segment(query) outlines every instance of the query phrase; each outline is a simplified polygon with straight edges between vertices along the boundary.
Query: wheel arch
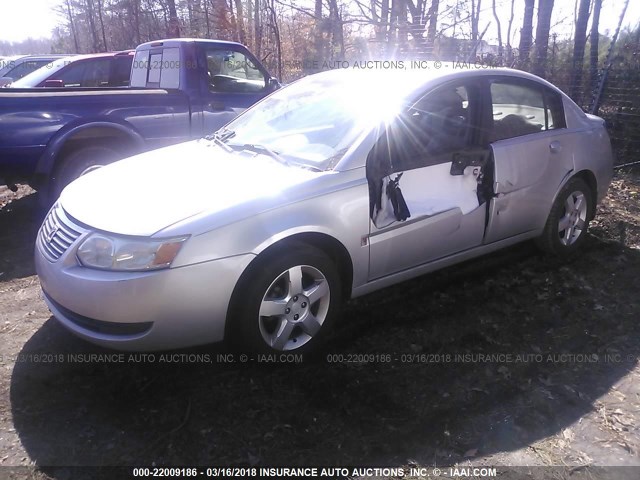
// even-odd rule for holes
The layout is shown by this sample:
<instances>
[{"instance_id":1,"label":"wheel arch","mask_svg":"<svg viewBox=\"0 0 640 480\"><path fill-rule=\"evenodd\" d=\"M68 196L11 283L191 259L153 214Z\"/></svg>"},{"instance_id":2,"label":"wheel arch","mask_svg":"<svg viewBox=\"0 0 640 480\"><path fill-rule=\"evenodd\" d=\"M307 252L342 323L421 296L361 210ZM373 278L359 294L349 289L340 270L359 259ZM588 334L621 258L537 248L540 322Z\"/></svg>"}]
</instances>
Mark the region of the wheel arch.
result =
<instances>
[{"instance_id":1,"label":"wheel arch","mask_svg":"<svg viewBox=\"0 0 640 480\"><path fill-rule=\"evenodd\" d=\"M353 263L351 257L346 248L341 242L334 237L324 233L314 232L300 233L284 239L282 241L289 241L297 243L303 243L314 247L320 250L329 256L336 266L340 275L342 282L342 293L345 300L349 299L351 295L353 276Z\"/></svg>"},{"instance_id":2,"label":"wheel arch","mask_svg":"<svg viewBox=\"0 0 640 480\"><path fill-rule=\"evenodd\" d=\"M597 188L598 188L597 180L595 175L592 171L584 169L580 171L575 174L572 178L581 178L587 184L591 191L592 199L591 197L593 207L590 213L590 220L594 218L595 214L597 199L598 192Z\"/></svg>"},{"instance_id":3,"label":"wheel arch","mask_svg":"<svg viewBox=\"0 0 640 480\"><path fill-rule=\"evenodd\" d=\"M48 143L44 152L39 159L36 169L36 175L48 176L54 174L60 160L64 155L90 144L103 143L109 142L109 147L125 155L129 149L132 153L142 150L145 144L144 138L132 126L110 121L93 121L73 126L57 133Z\"/></svg>"},{"instance_id":4,"label":"wheel arch","mask_svg":"<svg viewBox=\"0 0 640 480\"><path fill-rule=\"evenodd\" d=\"M575 173L569 172L560 184L552 200L547 215L547 219L559 195L567 184L574 179L578 178L584 181L591 191L592 197L591 199L593 207L590 215L589 220L593 219L595 215L597 196L597 181L593 172L587 169L583 169Z\"/></svg>"},{"instance_id":5,"label":"wheel arch","mask_svg":"<svg viewBox=\"0 0 640 480\"><path fill-rule=\"evenodd\" d=\"M249 265L245 272L249 271L256 263L266 256L275 254L281 250L285 250L296 245L306 245L314 247L326 254L334 262L342 280L343 298L348 300L351 295L353 276L353 263L350 255L346 247L338 240L334 237L326 233L318 232L299 232L280 239L263 249Z\"/></svg>"},{"instance_id":6,"label":"wheel arch","mask_svg":"<svg viewBox=\"0 0 640 480\"><path fill-rule=\"evenodd\" d=\"M552 205L556 202L557 197L565 186L573 179L578 178L582 180L586 183L590 190L591 196L591 202L592 208L589 214L589 220L592 220L595 216L596 207L597 199L597 181L595 176L593 172L587 169L583 169L567 177L565 181L561 185L556 194L553 200Z\"/></svg>"},{"instance_id":7,"label":"wheel arch","mask_svg":"<svg viewBox=\"0 0 640 480\"><path fill-rule=\"evenodd\" d=\"M304 232L290 235L275 242L263 250L251 261L238 280L234 288L230 299L225 326L225 338L228 337L233 323L229 318L234 316L237 305L237 295L243 290L243 286L260 266L260 262L268 256L284 253L296 246L310 246L318 249L328 256L335 264L341 279L342 295L343 300L348 300L351 296L353 277L353 262L345 246L334 237L325 233L313 232Z\"/></svg>"}]
</instances>

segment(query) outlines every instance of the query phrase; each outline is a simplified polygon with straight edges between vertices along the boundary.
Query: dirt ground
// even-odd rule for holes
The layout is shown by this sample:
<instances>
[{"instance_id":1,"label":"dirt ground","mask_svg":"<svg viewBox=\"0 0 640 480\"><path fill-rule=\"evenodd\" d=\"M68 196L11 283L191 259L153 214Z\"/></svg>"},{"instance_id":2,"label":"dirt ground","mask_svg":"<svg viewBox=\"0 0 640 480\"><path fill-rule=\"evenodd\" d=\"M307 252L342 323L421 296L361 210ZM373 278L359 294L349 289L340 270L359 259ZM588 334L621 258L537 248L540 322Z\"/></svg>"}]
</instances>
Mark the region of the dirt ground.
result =
<instances>
[{"instance_id":1,"label":"dirt ground","mask_svg":"<svg viewBox=\"0 0 640 480\"><path fill-rule=\"evenodd\" d=\"M566 264L544 256L528 243L349 302L343 320L322 356L311 361L264 363L255 358L225 364L228 352L220 345L177 352L172 357L113 357L95 356L115 353L86 344L57 325L42 300L32 258L34 238L42 215L35 195L24 186L15 194L0 186L0 478L77 479L80 473L65 467L122 465L339 466L370 465L432 468L439 465L540 466L513 470L501 478L640 478L640 324L640 172L619 171L599 212L582 255ZM596 466L620 466L616 470L594 471Z\"/></svg>"}]
</instances>

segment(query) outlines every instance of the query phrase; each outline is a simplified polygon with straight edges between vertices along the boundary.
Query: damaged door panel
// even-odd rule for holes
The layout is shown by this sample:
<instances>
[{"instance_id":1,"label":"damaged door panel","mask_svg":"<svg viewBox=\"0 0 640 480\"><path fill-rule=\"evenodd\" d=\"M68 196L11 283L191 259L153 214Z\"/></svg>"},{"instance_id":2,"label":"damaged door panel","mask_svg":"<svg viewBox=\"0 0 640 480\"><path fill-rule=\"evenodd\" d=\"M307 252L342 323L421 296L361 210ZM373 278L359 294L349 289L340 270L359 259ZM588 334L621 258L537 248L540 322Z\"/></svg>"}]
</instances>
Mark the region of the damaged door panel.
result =
<instances>
[{"instance_id":1,"label":"damaged door panel","mask_svg":"<svg viewBox=\"0 0 640 480\"><path fill-rule=\"evenodd\" d=\"M521 233L543 228L553 200L553 194L573 167L572 157L562 153L564 144L570 141L566 133L561 101L555 92L547 92L536 83L532 86L525 82L496 81L491 84L491 95L493 103L493 142L491 146L493 175L493 196L489 205L489 217L484 243L491 243ZM572 150L565 147L564 152Z\"/></svg>"},{"instance_id":2,"label":"damaged door panel","mask_svg":"<svg viewBox=\"0 0 640 480\"><path fill-rule=\"evenodd\" d=\"M369 278L374 279L413 267L481 244L484 233L487 208L478 192L489 155L488 150L477 147L474 124L478 102L473 95L474 88L463 85L447 85L421 98L389 126L367 159L367 177L369 182L371 227L369 240L370 258Z\"/></svg>"},{"instance_id":3,"label":"damaged door panel","mask_svg":"<svg viewBox=\"0 0 640 480\"><path fill-rule=\"evenodd\" d=\"M463 175L450 175L451 162L403 172L400 185L410 216L405 220L396 219L390 202L383 198L382 207L373 218L369 242L370 248L370 278L376 278L392 273L481 244L484 232L486 208L480 207L477 194L478 167L467 167ZM387 183L392 176L384 179Z\"/></svg>"}]
</instances>

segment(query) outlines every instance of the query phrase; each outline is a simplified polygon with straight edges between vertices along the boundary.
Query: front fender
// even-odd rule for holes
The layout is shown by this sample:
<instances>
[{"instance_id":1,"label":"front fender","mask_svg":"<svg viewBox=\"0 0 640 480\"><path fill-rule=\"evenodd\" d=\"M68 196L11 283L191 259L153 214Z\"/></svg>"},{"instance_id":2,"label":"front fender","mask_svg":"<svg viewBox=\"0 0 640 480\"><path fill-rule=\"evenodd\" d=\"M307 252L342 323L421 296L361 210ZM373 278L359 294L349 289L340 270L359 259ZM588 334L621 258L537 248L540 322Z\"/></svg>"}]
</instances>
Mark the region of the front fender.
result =
<instances>
[{"instance_id":1,"label":"front fender","mask_svg":"<svg viewBox=\"0 0 640 480\"><path fill-rule=\"evenodd\" d=\"M125 135L139 149L143 149L145 145L145 141L141 134L129 123L100 119L87 121L86 118L66 125L57 132L49 141L44 151L38 161L35 171L36 175L50 175L53 170L57 156L68 140L90 129L110 129L121 135Z\"/></svg>"}]
</instances>

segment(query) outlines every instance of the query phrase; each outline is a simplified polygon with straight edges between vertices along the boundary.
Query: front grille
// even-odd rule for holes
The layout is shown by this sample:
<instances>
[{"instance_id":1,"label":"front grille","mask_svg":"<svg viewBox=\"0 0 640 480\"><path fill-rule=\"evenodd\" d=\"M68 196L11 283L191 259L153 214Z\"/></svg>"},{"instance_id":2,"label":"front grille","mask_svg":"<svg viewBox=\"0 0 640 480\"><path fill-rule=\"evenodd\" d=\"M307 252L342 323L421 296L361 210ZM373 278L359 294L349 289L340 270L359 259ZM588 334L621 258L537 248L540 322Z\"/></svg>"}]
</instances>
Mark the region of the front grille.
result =
<instances>
[{"instance_id":1,"label":"front grille","mask_svg":"<svg viewBox=\"0 0 640 480\"><path fill-rule=\"evenodd\" d=\"M38 236L38 242L42 251L49 260L54 261L58 260L82 233L78 228L74 226L64 217L60 213L61 208L58 206L54 206L45 219L40 229Z\"/></svg>"}]
</instances>

